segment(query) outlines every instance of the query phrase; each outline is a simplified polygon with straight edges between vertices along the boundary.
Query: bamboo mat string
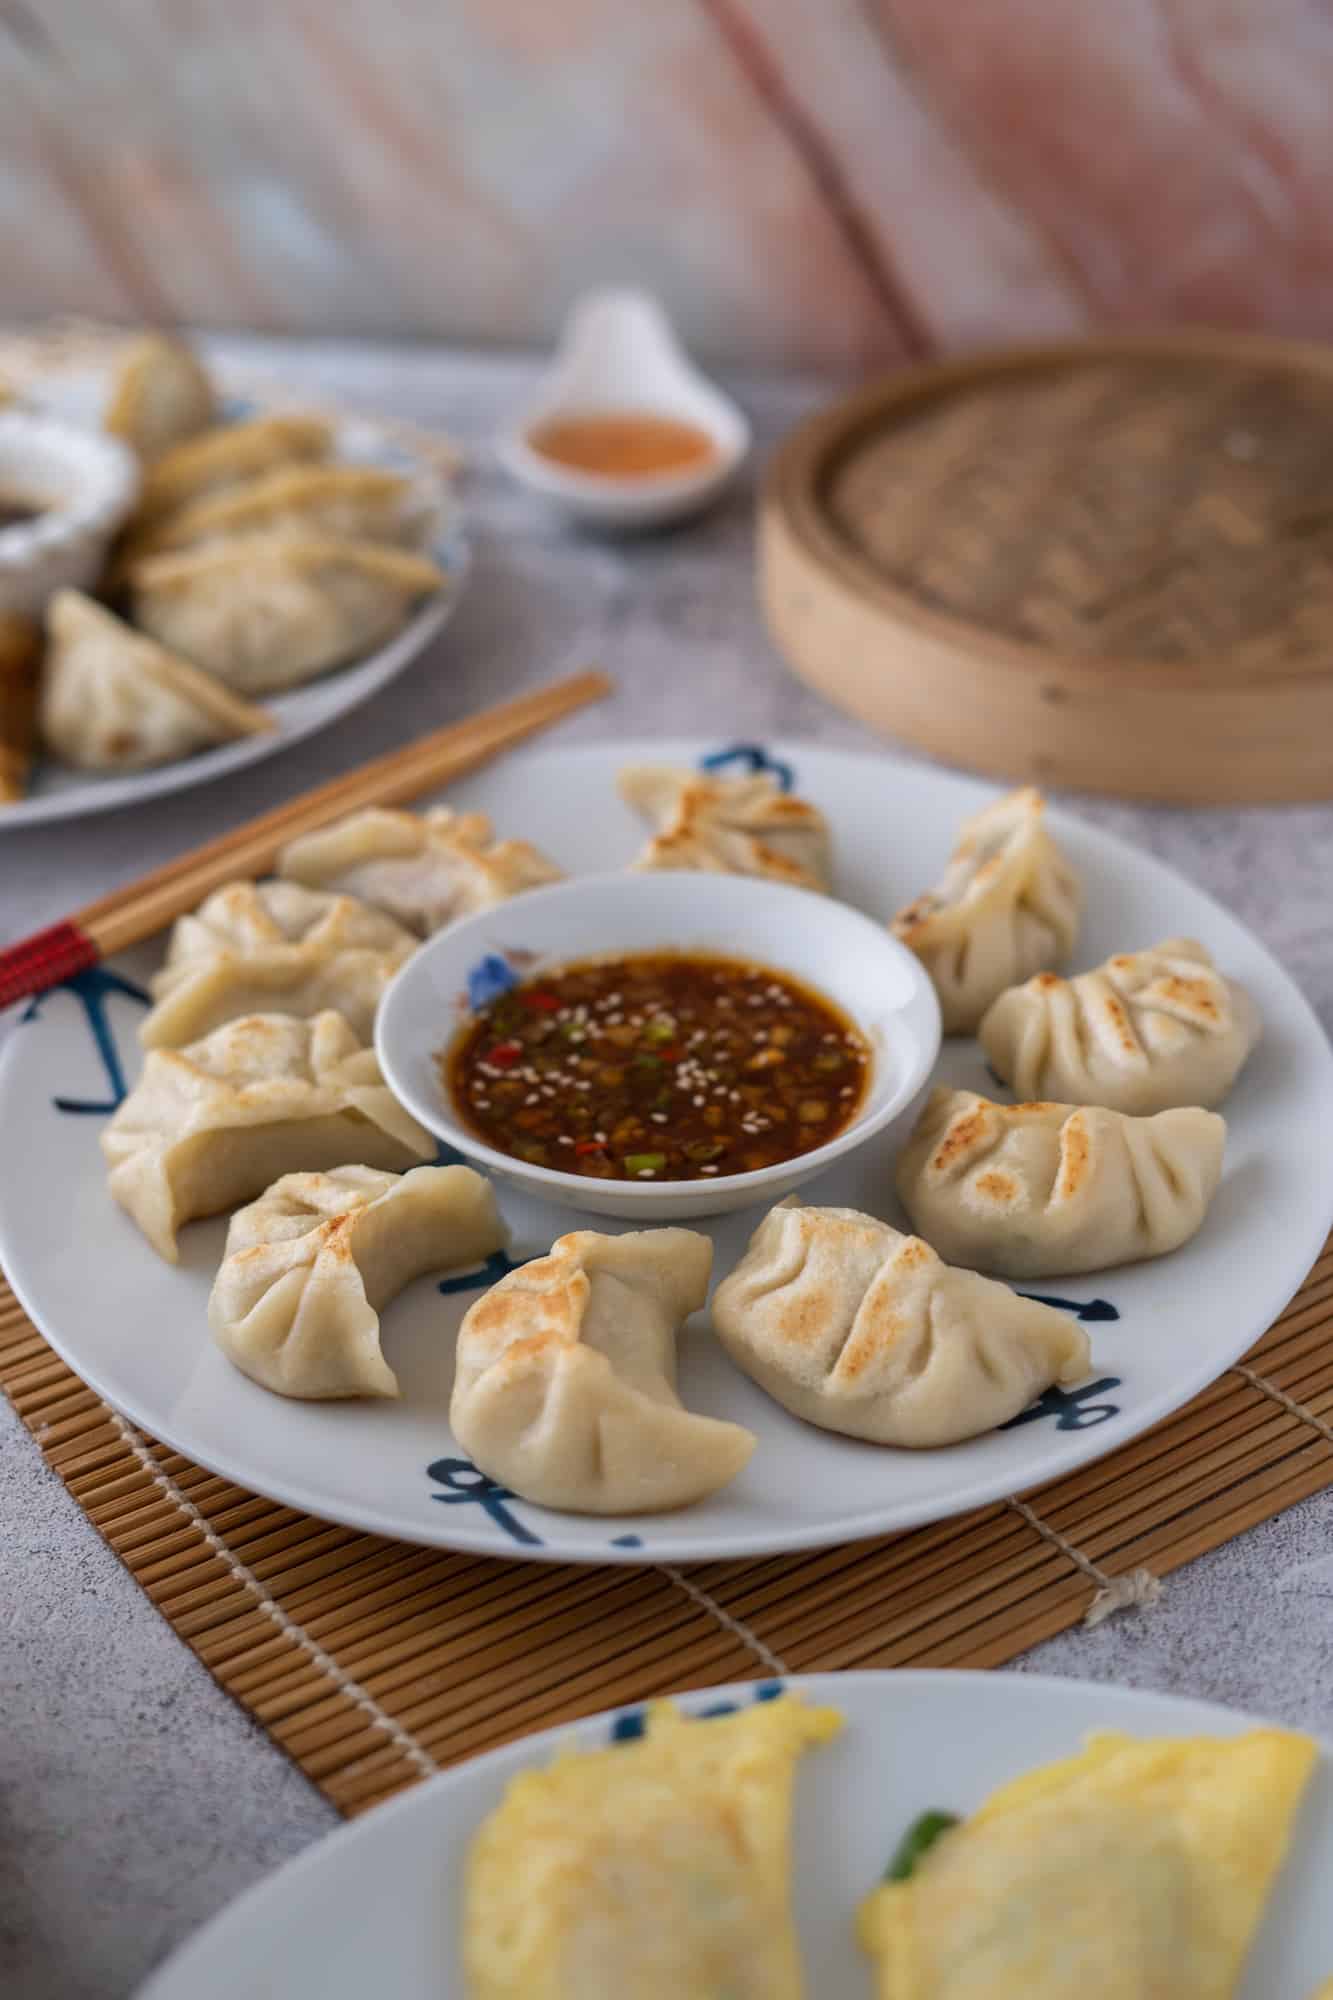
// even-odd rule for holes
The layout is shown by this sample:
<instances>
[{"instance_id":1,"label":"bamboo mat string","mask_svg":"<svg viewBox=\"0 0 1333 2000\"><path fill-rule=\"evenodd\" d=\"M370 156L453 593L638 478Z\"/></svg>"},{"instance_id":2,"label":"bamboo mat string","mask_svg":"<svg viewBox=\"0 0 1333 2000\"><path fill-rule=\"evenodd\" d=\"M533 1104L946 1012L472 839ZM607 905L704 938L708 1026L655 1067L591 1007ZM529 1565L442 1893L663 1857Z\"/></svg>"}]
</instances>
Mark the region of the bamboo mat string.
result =
<instances>
[{"instance_id":1,"label":"bamboo mat string","mask_svg":"<svg viewBox=\"0 0 1333 2000\"><path fill-rule=\"evenodd\" d=\"M1161 1580L1144 1566L1113 1578L1102 1570L1073 1543L1047 1522L1030 1505L1012 1496L1007 1504L1045 1540L1053 1546L1099 1587L1082 1620L1084 1626L1092 1630L1117 1612L1126 1609L1149 1609L1161 1598L1163 1587Z\"/></svg>"},{"instance_id":2,"label":"bamboo mat string","mask_svg":"<svg viewBox=\"0 0 1333 2000\"><path fill-rule=\"evenodd\" d=\"M784 1678L790 1671L783 1659L746 1625L727 1611L707 1592L678 1569L669 1565L658 1565L659 1572L718 1622L720 1626L742 1642L769 1672Z\"/></svg>"},{"instance_id":3,"label":"bamboo mat string","mask_svg":"<svg viewBox=\"0 0 1333 2000\"><path fill-rule=\"evenodd\" d=\"M407 1730L383 1709L380 1704L271 1597L257 1577L213 1530L204 1514L154 1458L146 1438L118 1412L106 1405L111 1422L150 1479L184 1517L239 1584L252 1596L259 1611L273 1623L282 1636L306 1654L311 1662L377 1731L381 1731L421 1777L436 1776L441 1768Z\"/></svg>"},{"instance_id":4,"label":"bamboo mat string","mask_svg":"<svg viewBox=\"0 0 1333 2000\"><path fill-rule=\"evenodd\" d=\"M1262 1375L1242 1364L1235 1364L1231 1371L1245 1380L1253 1387L1272 1399L1288 1412L1313 1428L1329 1443L1333 1445L1333 1427L1305 1405L1295 1400Z\"/></svg>"}]
</instances>

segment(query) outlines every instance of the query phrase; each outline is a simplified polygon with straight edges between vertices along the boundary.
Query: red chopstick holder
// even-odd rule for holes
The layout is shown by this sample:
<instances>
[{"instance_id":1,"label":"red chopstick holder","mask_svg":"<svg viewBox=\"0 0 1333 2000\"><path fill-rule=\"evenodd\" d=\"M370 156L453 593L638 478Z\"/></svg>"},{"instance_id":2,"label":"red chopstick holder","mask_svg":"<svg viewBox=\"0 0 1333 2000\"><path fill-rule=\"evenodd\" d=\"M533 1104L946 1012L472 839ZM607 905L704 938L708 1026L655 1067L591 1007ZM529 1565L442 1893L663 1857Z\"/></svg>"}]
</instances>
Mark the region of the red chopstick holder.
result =
<instances>
[{"instance_id":1,"label":"red chopstick holder","mask_svg":"<svg viewBox=\"0 0 1333 2000\"><path fill-rule=\"evenodd\" d=\"M0 950L0 1008L44 992L98 963L100 952L92 939L73 922L65 921L34 934Z\"/></svg>"}]
</instances>

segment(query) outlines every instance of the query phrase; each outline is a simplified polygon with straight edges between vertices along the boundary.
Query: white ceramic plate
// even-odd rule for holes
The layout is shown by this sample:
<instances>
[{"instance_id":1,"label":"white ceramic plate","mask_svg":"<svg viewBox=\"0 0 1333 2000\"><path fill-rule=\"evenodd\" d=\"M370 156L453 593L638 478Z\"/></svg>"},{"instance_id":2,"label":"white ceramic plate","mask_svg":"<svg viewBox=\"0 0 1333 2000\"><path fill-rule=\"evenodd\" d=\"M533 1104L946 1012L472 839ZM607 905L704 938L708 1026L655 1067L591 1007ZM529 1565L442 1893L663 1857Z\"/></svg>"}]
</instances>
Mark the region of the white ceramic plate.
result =
<instances>
[{"instance_id":1,"label":"white ceramic plate","mask_svg":"<svg viewBox=\"0 0 1333 2000\"><path fill-rule=\"evenodd\" d=\"M1269 954L1219 906L1156 861L1062 814L1053 823L1087 884L1087 915L1078 964L1183 933L1199 935L1257 998L1267 1032L1225 1108L1230 1130L1224 1181L1200 1235L1167 1260L1023 1288L1080 1310L1092 1339L1094 1372L1086 1386L1051 1394L1014 1426L950 1450L906 1454L805 1427L739 1374L701 1326L682 1340L681 1390L687 1405L751 1426L760 1444L744 1474L712 1500L679 1514L614 1520L558 1515L503 1496L464 1460L447 1429L453 1331L483 1279L421 1280L385 1313L383 1341L404 1393L397 1403L300 1404L271 1395L232 1370L208 1338L204 1308L226 1233L221 1219L184 1230L180 1266L164 1266L106 1194L97 1136L118 1084L137 1075L139 1004L97 975L44 999L11 1036L0 1067L0 1132L24 1137L0 1147L0 1257L27 1311L80 1376L154 1436L253 1491L325 1518L397 1538L494 1554L580 1561L693 1561L829 1545L944 1518L1062 1475L1129 1440L1189 1399L1239 1357L1288 1302L1318 1253L1333 1213L1333 1056L1309 1007ZM994 794L991 787L935 771L892 769L876 758L794 746L783 753L801 791L827 810L835 830L838 887L852 902L883 917L938 874L960 817ZM647 755L698 758L702 745L659 743L544 751L508 759L451 790L451 804L490 812L502 833L532 839L573 872L600 870L634 854L643 834L614 792L618 765ZM805 1199L856 1206L892 1219L891 1142L878 1139L807 1185ZM577 1218L503 1191L515 1259L544 1252ZM710 1227L719 1276L735 1264L762 1210L718 1218ZM947 1043L940 1074L959 1084L990 1087L975 1043ZM145 980L162 956L154 947L119 963L132 978ZM521 944L521 900L510 905Z\"/></svg>"},{"instance_id":2,"label":"white ceramic plate","mask_svg":"<svg viewBox=\"0 0 1333 2000\"><path fill-rule=\"evenodd\" d=\"M875 1885L905 1828L922 1812L938 1807L965 1816L999 1783L1077 1751L1089 1730L1110 1726L1140 1736L1240 1733L1256 1721L1211 1704L1033 1676L869 1671L809 1677L789 1684L843 1712L847 1727L833 1743L809 1751L798 1770L791 1879L809 1992L826 2000L871 2000L871 1971L852 1933L856 1904ZM598 1749L634 1727L632 1711L526 1739L433 1780L325 1840L239 1900L172 1958L143 1991L140 2000L231 2000L318 1993L323 2000L465 2000L457 1947L465 1856L473 1833L517 1772L545 1765L561 1741ZM1333 1779L1326 1747L1308 1786L1292 1846L1251 1955L1238 2000L1306 2000L1333 1969L1333 1900L1326 1892L1333 1861ZM684 1696L682 1706L704 1714L768 1696L773 1682Z\"/></svg>"},{"instance_id":3,"label":"white ceramic plate","mask_svg":"<svg viewBox=\"0 0 1333 2000\"><path fill-rule=\"evenodd\" d=\"M438 487L447 528L431 552L449 580L390 641L358 662L331 671L290 692L262 699L278 727L142 772L97 774L45 759L37 766L27 797L0 810L0 833L61 821L134 804L212 781L264 760L320 730L372 696L422 653L447 622L466 582L469 550L460 529L447 519L454 504L444 492L436 474L375 425L358 419L338 426L335 437L336 458L390 466ZM227 415L233 421L251 413L249 406L233 400Z\"/></svg>"}]
</instances>

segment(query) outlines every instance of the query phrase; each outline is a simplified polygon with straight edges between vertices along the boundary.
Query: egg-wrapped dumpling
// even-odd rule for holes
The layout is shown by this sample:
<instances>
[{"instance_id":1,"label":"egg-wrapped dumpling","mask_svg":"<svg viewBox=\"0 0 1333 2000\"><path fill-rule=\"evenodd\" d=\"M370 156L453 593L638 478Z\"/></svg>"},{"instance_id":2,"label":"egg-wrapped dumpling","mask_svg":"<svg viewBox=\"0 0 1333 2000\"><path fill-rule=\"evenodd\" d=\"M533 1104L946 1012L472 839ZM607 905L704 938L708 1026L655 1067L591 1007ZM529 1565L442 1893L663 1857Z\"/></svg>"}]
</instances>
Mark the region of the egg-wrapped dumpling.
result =
<instances>
[{"instance_id":1,"label":"egg-wrapped dumpling","mask_svg":"<svg viewBox=\"0 0 1333 2000\"><path fill-rule=\"evenodd\" d=\"M804 1750L837 1734L841 1717L786 1695L730 1715L690 1721L665 1702L652 1708L641 1740L600 1751L566 1753L549 1768L517 1777L475 1837L468 1861L463 1951L471 2000L779 2000L801 2000L804 1990L791 1904L790 1831L795 1765Z\"/></svg>"},{"instance_id":2,"label":"egg-wrapped dumpling","mask_svg":"<svg viewBox=\"0 0 1333 2000\"><path fill-rule=\"evenodd\" d=\"M886 1882L861 1907L861 1941L876 1961L878 2000L1231 2000L1289 1839L1291 1826L1317 1753L1310 1738L1258 1728L1237 1737L1136 1740L1118 1732L1098 1733L1079 1756L1031 1772L994 1792L975 1814L937 1839L905 1880Z\"/></svg>"}]
</instances>

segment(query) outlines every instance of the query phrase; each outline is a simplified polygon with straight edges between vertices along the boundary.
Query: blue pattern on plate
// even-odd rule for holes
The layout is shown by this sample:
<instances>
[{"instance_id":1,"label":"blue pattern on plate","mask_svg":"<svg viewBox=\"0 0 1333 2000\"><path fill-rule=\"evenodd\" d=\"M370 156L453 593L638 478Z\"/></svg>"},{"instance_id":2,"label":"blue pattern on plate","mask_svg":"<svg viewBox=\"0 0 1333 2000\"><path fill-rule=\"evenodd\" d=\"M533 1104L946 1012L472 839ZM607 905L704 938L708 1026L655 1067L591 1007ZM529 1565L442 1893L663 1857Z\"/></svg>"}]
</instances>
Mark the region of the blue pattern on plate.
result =
<instances>
[{"instance_id":1,"label":"blue pattern on plate","mask_svg":"<svg viewBox=\"0 0 1333 2000\"><path fill-rule=\"evenodd\" d=\"M771 756L762 746L755 744L737 743L700 758L700 768L706 771L725 771L728 766L739 763L751 774L767 773L775 778L780 789L787 794L795 787L795 773L792 766Z\"/></svg>"},{"instance_id":2,"label":"blue pattern on plate","mask_svg":"<svg viewBox=\"0 0 1333 2000\"><path fill-rule=\"evenodd\" d=\"M474 1012L479 1012L519 984L518 975L506 957L493 953L485 956L467 974L467 990L468 1004Z\"/></svg>"},{"instance_id":3,"label":"blue pattern on plate","mask_svg":"<svg viewBox=\"0 0 1333 2000\"><path fill-rule=\"evenodd\" d=\"M1084 1303L1057 1296L1019 1293L1020 1296L1051 1307L1068 1311L1082 1322L1103 1322L1118 1321L1120 1317L1118 1309L1109 1301L1097 1297Z\"/></svg>"},{"instance_id":4,"label":"blue pattern on plate","mask_svg":"<svg viewBox=\"0 0 1333 2000\"><path fill-rule=\"evenodd\" d=\"M460 1457L445 1457L432 1462L426 1469L428 1477L448 1490L430 1496L435 1500L448 1505L477 1504L519 1545L542 1546L542 1540L511 1512L508 1505L516 1496L477 1468L470 1460Z\"/></svg>"},{"instance_id":5,"label":"blue pattern on plate","mask_svg":"<svg viewBox=\"0 0 1333 2000\"><path fill-rule=\"evenodd\" d=\"M470 1291L487 1289L512 1272L519 1269L533 1258L512 1260L503 1249L490 1254L484 1264L466 1272L456 1274L438 1282L437 1288L444 1295L454 1295Z\"/></svg>"},{"instance_id":6,"label":"blue pattern on plate","mask_svg":"<svg viewBox=\"0 0 1333 2000\"><path fill-rule=\"evenodd\" d=\"M1094 1427L1119 1414L1120 1406L1113 1403L1090 1403L1086 1400L1122 1387L1122 1377L1104 1377L1069 1390L1049 1388L1035 1403L999 1428L1007 1431L1047 1417L1055 1417L1057 1430L1070 1431Z\"/></svg>"},{"instance_id":7,"label":"blue pattern on plate","mask_svg":"<svg viewBox=\"0 0 1333 2000\"><path fill-rule=\"evenodd\" d=\"M642 1738L646 1730L647 1711L642 1705L619 1712L612 1720L609 1739L612 1745L636 1741ZM746 1703L737 1700L723 1699L690 1713L690 1720L706 1720L739 1712ZM775 1700L784 1693L784 1685L780 1680L752 1684L749 1693L751 1705Z\"/></svg>"},{"instance_id":8,"label":"blue pattern on plate","mask_svg":"<svg viewBox=\"0 0 1333 2000\"><path fill-rule=\"evenodd\" d=\"M127 1096L125 1077L106 1005L112 994L121 994L147 1009L152 1005L151 997L142 987L101 965L82 970L67 981L32 999L21 1018L24 1023L38 1018L44 1006L57 994L68 991L78 1002L104 1070L111 1095L109 1101L90 1101L57 1096L51 1101L59 1112L80 1115L106 1115L116 1110Z\"/></svg>"}]
</instances>

